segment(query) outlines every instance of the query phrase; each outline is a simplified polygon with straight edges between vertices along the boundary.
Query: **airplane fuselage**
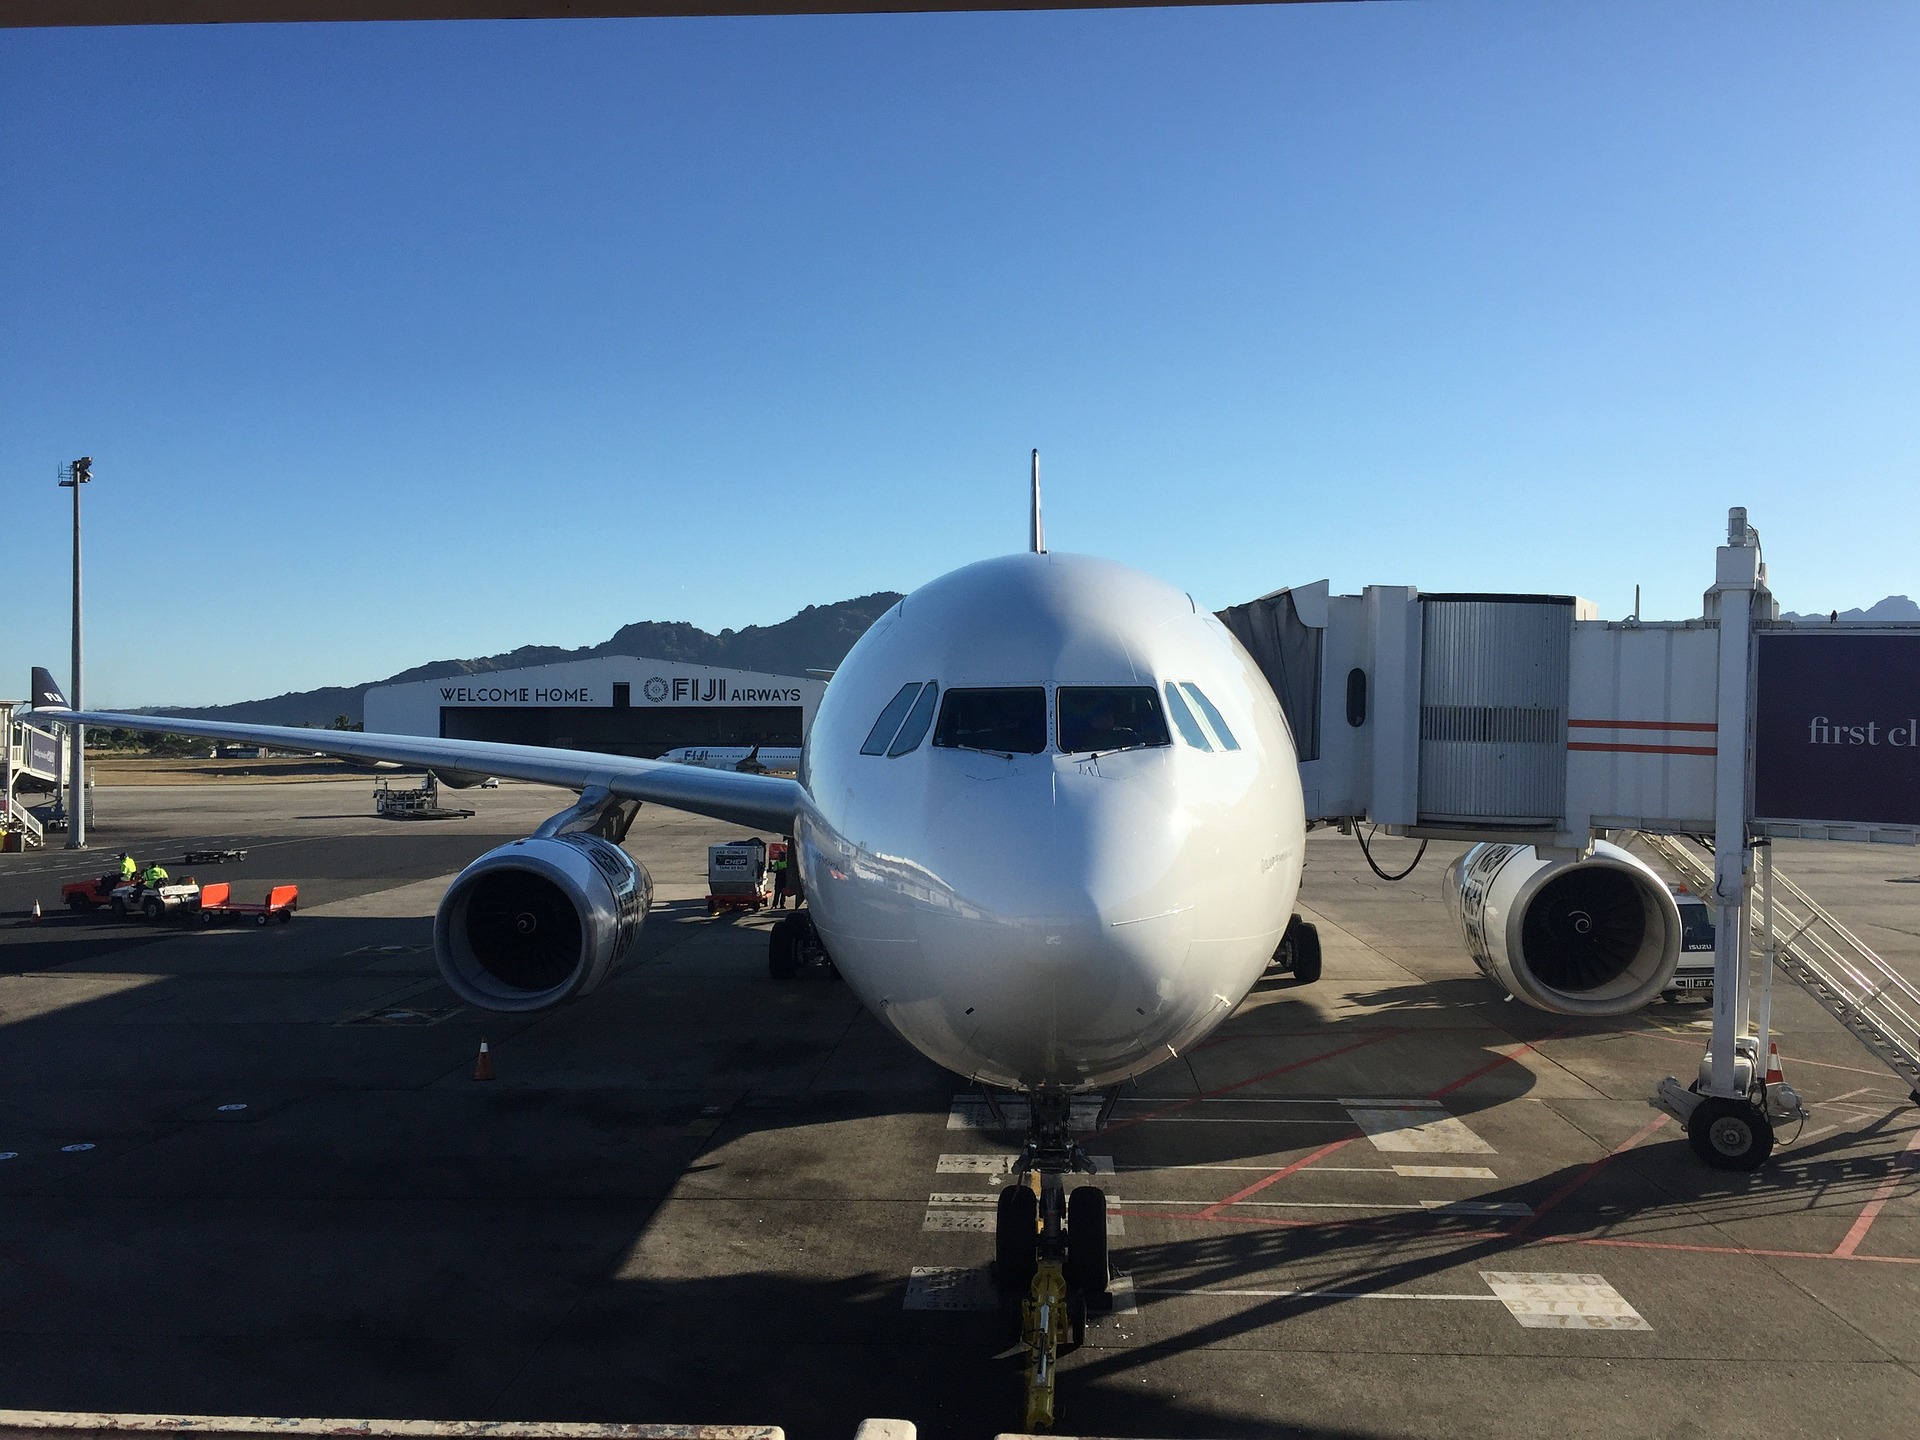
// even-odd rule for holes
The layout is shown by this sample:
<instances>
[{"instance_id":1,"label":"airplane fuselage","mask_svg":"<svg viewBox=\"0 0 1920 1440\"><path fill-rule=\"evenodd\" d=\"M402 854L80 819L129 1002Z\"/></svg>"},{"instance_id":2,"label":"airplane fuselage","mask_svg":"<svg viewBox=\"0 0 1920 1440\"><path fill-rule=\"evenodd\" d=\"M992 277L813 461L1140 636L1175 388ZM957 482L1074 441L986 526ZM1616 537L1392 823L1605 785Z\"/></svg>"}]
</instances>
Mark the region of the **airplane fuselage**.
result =
<instances>
[{"instance_id":1,"label":"airplane fuselage","mask_svg":"<svg viewBox=\"0 0 1920 1440\"><path fill-rule=\"evenodd\" d=\"M1298 892L1306 831L1294 746L1270 687L1219 620L1167 584L1108 561L1042 552L979 562L927 584L877 621L841 664L816 717L806 750L798 858L815 924L842 974L869 1008L924 1054L957 1073L1001 1086L1089 1089L1133 1077L1183 1052L1234 1011L1273 956ZM999 691L967 702L989 718L970 730L947 710L958 692ZM872 738L898 720L896 738Z\"/></svg>"}]
</instances>

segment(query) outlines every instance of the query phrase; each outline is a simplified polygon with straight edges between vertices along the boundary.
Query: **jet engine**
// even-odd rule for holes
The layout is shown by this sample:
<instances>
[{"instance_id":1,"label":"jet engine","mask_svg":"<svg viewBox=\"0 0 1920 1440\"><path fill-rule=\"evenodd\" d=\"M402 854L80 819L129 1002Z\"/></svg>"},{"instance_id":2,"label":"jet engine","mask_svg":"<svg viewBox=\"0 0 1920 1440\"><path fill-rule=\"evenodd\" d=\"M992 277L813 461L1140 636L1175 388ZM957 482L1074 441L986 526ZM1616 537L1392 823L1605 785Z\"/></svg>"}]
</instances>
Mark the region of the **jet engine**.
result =
<instances>
[{"instance_id":1,"label":"jet engine","mask_svg":"<svg viewBox=\"0 0 1920 1440\"><path fill-rule=\"evenodd\" d=\"M1446 872L1445 895L1477 966L1513 996L1550 1013L1602 1017L1629 1013L1647 1005L1669 985L1680 955L1682 922L1668 886L1648 865L1618 846L1602 841L1582 860L1545 860L1530 846L1483 844L1466 851Z\"/></svg>"},{"instance_id":2,"label":"jet engine","mask_svg":"<svg viewBox=\"0 0 1920 1440\"><path fill-rule=\"evenodd\" d=\"M490 1011L537 1012L592 991L625 961L650 907L653 887L648 872L611 841L589 833L577 832L519 840L492 850L469 865L450 886L435 917L435 949L443 978L464 1002Z\"/></svg>"}]
</instances>

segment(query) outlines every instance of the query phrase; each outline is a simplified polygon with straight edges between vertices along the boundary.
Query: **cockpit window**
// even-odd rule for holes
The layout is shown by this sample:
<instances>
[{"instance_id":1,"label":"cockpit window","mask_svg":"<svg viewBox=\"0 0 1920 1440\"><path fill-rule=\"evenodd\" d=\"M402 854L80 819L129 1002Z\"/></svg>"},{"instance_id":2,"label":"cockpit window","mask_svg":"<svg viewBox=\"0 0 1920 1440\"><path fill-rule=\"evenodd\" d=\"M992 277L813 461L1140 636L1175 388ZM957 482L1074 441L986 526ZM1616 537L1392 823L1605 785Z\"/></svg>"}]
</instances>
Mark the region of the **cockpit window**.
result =
<instances>
[{"instance_id":1,"label":"cockpit window","mask_svg":"<svg viewBox=\"0 0 1920 1440\"><path fill-rule=\"evenodd\" d=\"M1224 750L1239 750L1239 744L1218 710L1198 686L1189 682L1181 682L1181 687L1199 708Z\"/></svg>"},{"instance_id":2,"label":"cockpit window","mask_svg":"<svg viewBox=\"0 0 1920 1440\"><path fill-rule=\"evenodd\" d=\"M934 747L969 749L1010 754L1039 753L1047 749L1046 692L1038 686L1014 688L958 689L947 692L933 740Z\"/></svg>"},{"instance_id":3,"label":"cockpit window","mask_svg":"<svg viewBox=\"0 0 1920 1440\"><path fill-rule=\"evenodd\" d=\"M1172 742L1154 690L1146 686L1126 687L1061 687L1056 691L1057 725L1060 750L1067 753L1113 751L1141 747L1167 746Z\"/></svg>"},{"instance_id":4,"label":"cockpit window","mask_svg":"<svg viewBox=\"0 0 1920 1440\"><path fill-rule=\"evenodd\" d=\"M902 686L877 719L861 749L862 755L884 755L905 717L923 688L922 682L911 682Z\"/></svg>"},{"instance_id":5,"label":"cockpit window","mask_svg":"<svg viewBox=\"0 0 1920 1440\"><path fill-rule=\"evenodd\" d=\"M1211 751L1213 747L1191 709L1183 698L1174 682L1167 681L1164 688L1168 711L1185 742L1194 748L1203 751Z\"/></svg>"},{"instance_id":6,"label":"cockpit window","mask_svg":"<svg viewBox=\"0 0 1920 1440\"><path fill-rule=\"evenodd\" d=\"M896 757L914 751L925 737L931 723L939 693L939 685L927 681L887 751L889 757Z\"/></svg>"}]
</instances>

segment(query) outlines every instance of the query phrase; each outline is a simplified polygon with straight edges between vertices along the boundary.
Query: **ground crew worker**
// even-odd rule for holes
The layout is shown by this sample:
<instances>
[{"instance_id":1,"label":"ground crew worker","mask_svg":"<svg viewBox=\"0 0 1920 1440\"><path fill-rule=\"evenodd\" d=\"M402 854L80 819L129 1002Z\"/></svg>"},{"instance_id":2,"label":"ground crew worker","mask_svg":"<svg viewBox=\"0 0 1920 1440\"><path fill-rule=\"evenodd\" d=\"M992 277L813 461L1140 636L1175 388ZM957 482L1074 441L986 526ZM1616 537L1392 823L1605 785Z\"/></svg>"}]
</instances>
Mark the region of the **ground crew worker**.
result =
<instances>
[{"instance_id":1,"label":"ground crew worker","mask_svg":"<svg viewBox=\"0 0 1920 1440\"><path fill-rule=\"evenodd\" d=\"M788 888L790 846L782 846L776 853L769 866L773 873L773 908L785 908Z\"/></svg>"},{"instance_id":2,"label":"ground crew worker","mask_svg":"<svg viewBox=\"0 0 1920 1440\"><path fill-rule=\"evenodd\" d=\"M150 864L140 877L140 883L143 888L150 890L157 890L169 877L168 873L157 861Z\"/></svg>"},{"instance_id":3,"label":"ground crew worker","mask_svg":"<svg viewBox=\"0 0 1920 1440\"><path fill-rule=\"evenodd\" d=\"M139 868L136 862L128 852L120 852L119 859L119 874L121 883L129 883L133 881L138 873Z\"/></svg>"}]
</instances>

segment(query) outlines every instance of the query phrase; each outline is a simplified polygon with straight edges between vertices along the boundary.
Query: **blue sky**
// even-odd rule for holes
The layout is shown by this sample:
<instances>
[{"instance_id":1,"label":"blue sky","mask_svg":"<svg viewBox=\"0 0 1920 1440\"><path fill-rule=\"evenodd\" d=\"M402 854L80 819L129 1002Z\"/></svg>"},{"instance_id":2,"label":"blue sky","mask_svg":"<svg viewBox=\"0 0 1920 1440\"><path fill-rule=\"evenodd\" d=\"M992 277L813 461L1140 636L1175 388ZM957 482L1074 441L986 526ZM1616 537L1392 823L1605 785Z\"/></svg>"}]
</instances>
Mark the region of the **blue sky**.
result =
<instances>
[{"instance_id":1,"label":"blue sky","mask_svg":"<svg viewBox=\"0 0 1920 1440\"><path fill-rule=\"evenodd\" d=\"M0 692L22 694L34 660L66 663L67 520L56 465L89 453L89 700L96 704L209 703L373 678L428 659L599 640L632 619L685 619L711 629L779 620L805 604L898 587L1024 543L1026 452L1043 449L1051 544L1141 564L1218 607L1295 581L1580 593L1623 615L1639 582L1649 617L1695 615L1730 503L1749 506L1787 608L1845 608L1920 589L1920 8L1898 3L1431 3L959 16L0 31L0 451L9 557Z\"/></svg>"}]
</instances>

